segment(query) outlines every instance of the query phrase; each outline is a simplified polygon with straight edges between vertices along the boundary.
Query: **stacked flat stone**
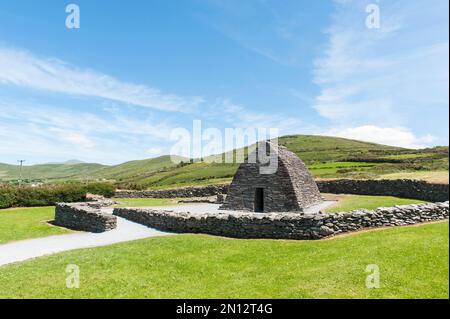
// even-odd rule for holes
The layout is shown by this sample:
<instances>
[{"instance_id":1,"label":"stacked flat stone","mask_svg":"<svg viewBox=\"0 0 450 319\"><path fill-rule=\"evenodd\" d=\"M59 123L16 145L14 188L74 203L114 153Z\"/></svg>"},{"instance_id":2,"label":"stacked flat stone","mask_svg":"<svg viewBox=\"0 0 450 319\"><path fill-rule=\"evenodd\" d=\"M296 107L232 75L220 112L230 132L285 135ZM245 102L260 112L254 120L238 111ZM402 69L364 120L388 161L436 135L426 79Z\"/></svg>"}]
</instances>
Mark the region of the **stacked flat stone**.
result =
<instances>
[{"instance_id":1,"label":"stacked flat stone","mask_svg":"<svg viewBox=\"0 0 450 319\"><path fill-rule=\"evenodd\" d=\"M318 188L306 166L294 153L289 151L284 147L275 145L268 141L259 143L258 146L239 167L228 190L227 198L220 209L227 210L248 211L255 212L255 194L257 189L263 189L264 212L300 212L309 207L323 202ZM275 158L277 163L277 169L272 173L268 174L264 172L267 164L260 161L258 155L261 149Z\"/></svg>"},{"instance_id":2,"label":"stacked flat stone","mask_svg":"<svg viewBox=\"0 0 450 319\"><path fill-rule=\"evenodd\" d=\"M449 201L441 203L432 203L396 206L388 208L379 208L373 211L359 210L348 212L327 214L323 213L312 214L284 213L268 213L264 214L245 212L198 213L180 212L147 208L115 208L113 214L144 225L164 231L180 233L200 233L237 238L303 239L320 239L343 233L355 231L367 228L401 226L433 221L449 219Z\"/></svg>"},{"instance_id":3,"label":"stacked flat stone","mask_svg":"<svg viewBox=\"0 0 450 319\"><path fill-rule=\"evenodd\" d=\"M101 204L93 202L94 203L58 203L56 206L54 223L59 226L82 231L97 233L108 231L117 228L117 219L114 215L102 213L100 209L101 208Z\"/></svg>"},{"instance_id":4,"label":"stacked flat stone","mask_svg":"<svg viewBox=\"0 0 450 319\"><path fill-rule=\"evenodd\" d=\"M207 185L209 186L186 187L173 189L161 190L153 190L137 191L121 190L116 192L115 195L116 198L178 198L201 197L205 197L214 196L220 194L226 194L228 189L228 185Z\"/></svg>"},{"instance_id":5,"label":"stacked flat stone","mask_svg":"<svg viewBox=\"0 0 450 319\"><path fill-rule=\"evenodd\" d=\"M315 181L321 193L347 194L392 196L436 202L442 202L449 199L449 184L438 184L417 180L400 179L394 180L362 180L341 179L337 180L323 180ZM172 198L195 197L205 197L224 194L227 194L229 185L211 185L213 186L179 188L166 190L140 191L118 191L115 196L119 198Z\"/></svg>"},{"instance_id":6,"label":"stacked flat stone","mask_svg":"<svg viewBox=\"0 0 450 319\"><path fill-rule=\"evenodd\" d=\"M426 201L441 202L445 201L449 199L449 184L439 184L429 183L425 181L401 179L393 180L362 180L340 179L341 180L318 181L317 183L321 193L347 194L389 196L405 198L417 199Z\"/></svg>"}]
</instances>

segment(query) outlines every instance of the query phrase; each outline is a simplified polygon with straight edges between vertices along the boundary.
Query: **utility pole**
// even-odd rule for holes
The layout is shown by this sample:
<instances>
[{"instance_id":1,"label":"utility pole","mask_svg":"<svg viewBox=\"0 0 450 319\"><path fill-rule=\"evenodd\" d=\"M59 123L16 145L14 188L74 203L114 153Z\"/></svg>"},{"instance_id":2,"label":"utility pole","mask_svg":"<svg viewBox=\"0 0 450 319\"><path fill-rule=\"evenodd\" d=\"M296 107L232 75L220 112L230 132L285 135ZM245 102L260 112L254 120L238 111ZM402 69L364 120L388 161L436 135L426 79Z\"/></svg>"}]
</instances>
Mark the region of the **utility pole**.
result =
<instances>
[{"instance_id":1,"label":"utility pole","mask_svg":"<svg viewBox=\"0 0 450 319\"><path fill-rule=\"evenodd\" d=\"M20 164L19 172L20 176L19 183L19 187L21 186L22 180L22 169L23 163L26 161L24 160L18 160L18 161Z\"/></svg>"}]
</instances>

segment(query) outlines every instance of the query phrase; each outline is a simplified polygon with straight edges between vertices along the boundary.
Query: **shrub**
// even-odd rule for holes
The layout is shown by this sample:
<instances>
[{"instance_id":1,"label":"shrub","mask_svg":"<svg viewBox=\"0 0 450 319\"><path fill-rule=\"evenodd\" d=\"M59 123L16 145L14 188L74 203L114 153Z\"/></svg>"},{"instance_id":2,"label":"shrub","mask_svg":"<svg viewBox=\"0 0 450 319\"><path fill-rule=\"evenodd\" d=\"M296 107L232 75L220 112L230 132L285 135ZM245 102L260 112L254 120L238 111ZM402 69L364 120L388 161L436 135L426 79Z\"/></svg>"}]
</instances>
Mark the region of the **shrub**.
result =
<instances>
[{"instance_id":1,"label":"shrub","mask_svg":"<svg viewBox=\"0 0 450 319\"><path fill-rule=\"evenodd\" d=\"M0 208L5 208L19 206L27 207L28 206L41 206L52 205L58 202L65 202L84 201L86 198L86 192L84 187L80 185L59 185L57 186L29 187L29 186L20 187L14 186L4 186L0 187Z\"/></svg>"},{"instance_id":2,"label":"shrub","mask_svg":"<svg viewBox=\"0 0 450 319\"><path fill-rule=\"evenodd\" d=\"M130 183L117 183L116 185L118 189L136 190L144 190L148 188L143 184L141 184L129 182Z\"/></svg>"},{"instance_id":3,"label":"shrub","mask_svg":"<svg viewBox=\"0 0 450 319\"><path fill-rule=\"evenodd\" d=\"M112 184L104 183L94 183L85 185L78 183L67 183L69 184L47 185L39 187L22 186L24 187L10 186L0 186L0 208L39 206L44 206L53 205L58 202L78 202L86 200L86 194L88 193L100 195L107 197L111 197L114 195L115 189Z\"/></svg>"},{"instance_id":4,"label":"shrub","mask_svg":"<svg viewBox=\"0 0 450 319\"><path fill-rule=\"evenodd\" d=\"M17 200L17 187L5 186L0 186L0 208L6 208L14 206Z\"/></svg>"},{"instance_id":5,"label":"shrub","mask_svg":"<svg viewBox=\"0 0 450 319\"><path fill-rule=\"evenodd\" d=\"M113 184L109 183L91 183L87 185L86 184L86 189L87 193L99 195L101 195L109 198L114 196L115 192L115 187Z\"/></svg>"}]
</instances>

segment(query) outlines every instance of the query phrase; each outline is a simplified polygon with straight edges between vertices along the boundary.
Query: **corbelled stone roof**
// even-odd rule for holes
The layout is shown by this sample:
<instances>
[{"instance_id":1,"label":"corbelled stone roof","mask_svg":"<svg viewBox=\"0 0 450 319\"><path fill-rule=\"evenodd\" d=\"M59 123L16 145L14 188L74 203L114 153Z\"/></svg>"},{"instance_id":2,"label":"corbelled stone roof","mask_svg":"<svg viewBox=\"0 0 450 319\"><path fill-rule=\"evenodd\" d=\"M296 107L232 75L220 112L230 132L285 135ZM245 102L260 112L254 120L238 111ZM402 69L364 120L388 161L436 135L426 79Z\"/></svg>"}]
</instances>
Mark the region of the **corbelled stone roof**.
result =
<instances>
[{"instance_id":1,"label":"corbelled stone roof","mask_svg":"<svg viewBox=\"0 0 450 319\"><path fill-rule=\"evenodd\" d=\"M275 145L270 142L266 141L258 143L256 149L249 155L244 163L238 169L229 188L226 200L220 209L228 210L255 211L255 194L258 188L263 190L264 212L300 212L306 208L319 203L322 201L319 190L305 164L293 153L289 151L284 147ZM269 173L271 165L262 163L257 153L265 149L266 155L271 154L270 158L272 166L276 162L276 168Z\"/></svg>"}]
</instances>

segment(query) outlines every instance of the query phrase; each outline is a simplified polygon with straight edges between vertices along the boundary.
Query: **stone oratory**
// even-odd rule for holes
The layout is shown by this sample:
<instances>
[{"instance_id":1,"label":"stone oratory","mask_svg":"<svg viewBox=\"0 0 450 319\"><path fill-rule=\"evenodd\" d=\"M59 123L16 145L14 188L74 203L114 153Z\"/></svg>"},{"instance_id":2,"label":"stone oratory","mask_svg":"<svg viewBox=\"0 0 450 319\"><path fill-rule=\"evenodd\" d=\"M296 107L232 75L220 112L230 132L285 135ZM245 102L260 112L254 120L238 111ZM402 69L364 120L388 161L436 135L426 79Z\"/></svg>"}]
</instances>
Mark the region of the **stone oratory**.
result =
<instances>
[{"instance_id":1,"label":"stone oratory","mask_svg":"<svg viewBox=\"0 0 450 319\"><path fill-rule=\"evenodd\" d=\"M257 144L255 149L240 166L235 175L229 188L227 197L220 209L222 210L245 211L267 213L272 212L302 212L307 208L321 203L322 199L318 188L312 176L303 162L299 159L297 155L289 151L284 147L276 145L268 141L264 141ZM266 152L266 158L270 156L271 160L277 162L277 168L271 173L264 172L264 168L268 166L267 162L261 161L258 152Z\"/></svg>"}]
</instances>

